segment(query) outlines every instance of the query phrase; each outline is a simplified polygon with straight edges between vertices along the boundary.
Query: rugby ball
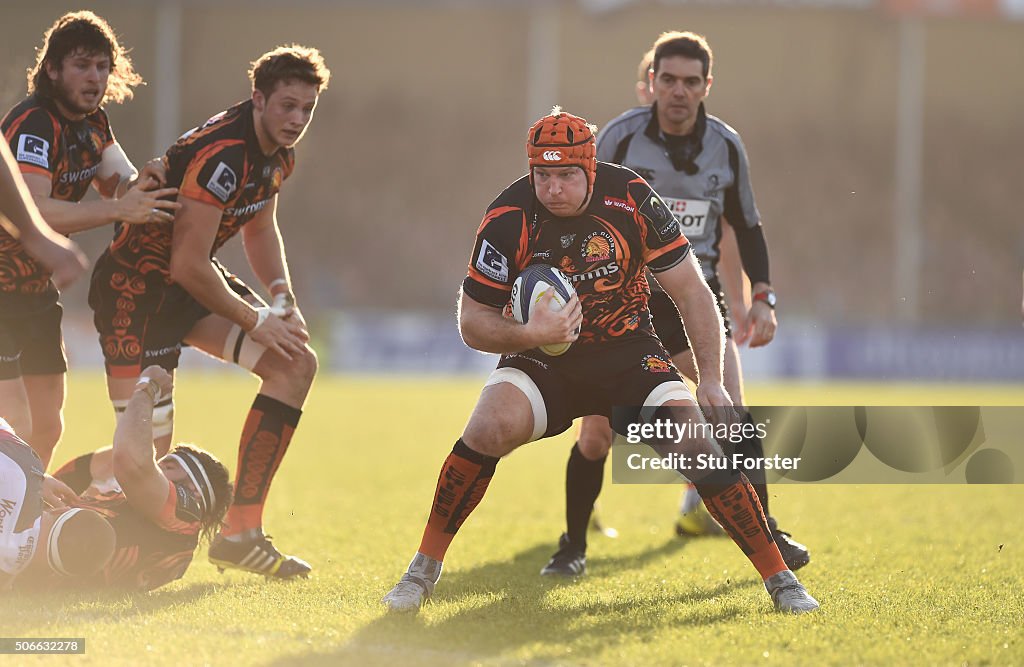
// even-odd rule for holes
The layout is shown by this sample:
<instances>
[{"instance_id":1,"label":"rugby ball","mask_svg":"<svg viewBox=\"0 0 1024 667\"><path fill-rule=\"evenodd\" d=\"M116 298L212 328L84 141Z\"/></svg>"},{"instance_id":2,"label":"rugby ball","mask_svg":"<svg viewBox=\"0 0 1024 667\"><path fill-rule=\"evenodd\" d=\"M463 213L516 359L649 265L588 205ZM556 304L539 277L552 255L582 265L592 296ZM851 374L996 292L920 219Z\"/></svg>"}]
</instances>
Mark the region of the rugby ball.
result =
<instances>
[{"instance_id":1,"label":"rugby ball","mask_svg":"<svg viewBox=\"0 0 1024 667\"><path fill-rule=\"evenodd\" d=\"M570 280L558 269L552 266L543 264L534 264L525 268L516 279L512 287L511 308L514 319L522 324L526 324L546 291L554 290L554 296L550 302L551 310L560 311L576 292ZM572 342L541 346L538 348L547 355L556 356L563 354L571 347Z\"/></svg>"}]
</instances>

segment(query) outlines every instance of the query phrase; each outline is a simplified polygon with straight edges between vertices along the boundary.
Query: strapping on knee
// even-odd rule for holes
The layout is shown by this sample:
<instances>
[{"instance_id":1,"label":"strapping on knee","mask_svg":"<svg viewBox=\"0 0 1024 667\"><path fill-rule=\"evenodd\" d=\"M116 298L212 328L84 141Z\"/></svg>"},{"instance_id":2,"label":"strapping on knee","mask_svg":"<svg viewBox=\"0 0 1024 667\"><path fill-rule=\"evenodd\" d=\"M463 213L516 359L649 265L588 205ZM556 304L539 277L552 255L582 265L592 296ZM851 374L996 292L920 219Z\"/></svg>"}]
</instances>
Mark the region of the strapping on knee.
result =
<instances>
[{"instance_id":1,"label":"strapping on knee","mask_svg":"<svg viewBox=\"0 0 1024 667\"><path fill-rule=\"evenodd\" d=\"M233 324L226 337L222 356L224 360L234 363L247 370L252 371L268 348L253 340L243 331L239 325Z\"/></svg>"}]
</instances>

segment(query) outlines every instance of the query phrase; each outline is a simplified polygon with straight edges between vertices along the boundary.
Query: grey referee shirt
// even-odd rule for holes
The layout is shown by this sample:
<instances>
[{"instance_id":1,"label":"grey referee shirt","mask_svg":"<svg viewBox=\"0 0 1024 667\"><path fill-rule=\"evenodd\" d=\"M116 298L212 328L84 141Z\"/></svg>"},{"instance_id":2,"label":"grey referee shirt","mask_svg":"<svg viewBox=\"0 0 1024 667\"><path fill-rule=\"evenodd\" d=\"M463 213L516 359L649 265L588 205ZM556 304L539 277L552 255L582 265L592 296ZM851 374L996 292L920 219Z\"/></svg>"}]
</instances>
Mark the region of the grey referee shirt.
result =
<instances>
[{"instance_id":1,"label":"grey referee shirt","mask_svg":"<svg viewBox=\"0 0 1024 667\"><path fill-rule=\"evenodd\" d=\"M682 142L676 141L670 146L659 128L654 107L636 107L618 116L600 131L597 140L597 159L626 166L641 175L665 201L681 225L681 229L701 263L705 279L710 280L716 275L721 234L720 218L724 215L733 227L754 228L761 222L750 180L748 159L739 134L718 118L706 115L702 102L693 133Z\"/></svg>"}]
</instances>

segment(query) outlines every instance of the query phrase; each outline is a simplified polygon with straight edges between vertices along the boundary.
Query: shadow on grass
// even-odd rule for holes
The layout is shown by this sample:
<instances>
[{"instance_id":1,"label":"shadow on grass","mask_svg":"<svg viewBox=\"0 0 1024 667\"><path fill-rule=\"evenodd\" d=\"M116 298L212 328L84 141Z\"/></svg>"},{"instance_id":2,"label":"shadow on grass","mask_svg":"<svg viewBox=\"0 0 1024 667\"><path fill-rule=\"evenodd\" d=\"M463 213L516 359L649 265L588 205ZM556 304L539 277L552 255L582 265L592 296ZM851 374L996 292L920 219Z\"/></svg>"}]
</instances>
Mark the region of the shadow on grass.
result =
<instances>
[{"instance_id":1,"label":"shadow on grass","mask_svg":"<svg viewBox=\"0 0 1024 667\"><path fill-rule=\"evenodd\" d=\"M724 622L750 610L726 602L710 612L706 605L693 605L722 597L733 590L757 585L756 576L740 581L723 581L715 586L686 592L665 590L662 595L648 577L642 591L617 581L608 585L623 591L623 596L609 599L601 582L608 577L624 578L658 560L667 559L685 547L688 541L673 538L658 547L641 553L592 560L589 578L578 580L539 577L539 571L554 549L548 542L517 553L512 559L445 574L423 615L382 615L359 630L346 645L333 653L305 654L271 662L276 667L316 664L330 665L345 664L460 664L470 662L521 662L510 656L524 646L536 647L529 661L561 663L587 661L622 642L655 641L666 633L667 625L696 627ZM568 600L561 593L566 587L581 587L580 595Z\"/></svg>"},{"instance_id":2,"label":"shadow on grass","mask_svg":"<svg viewBox=\"0 0 1024 667\"><path fill-rule=\"evenodd\" d=\"M5 619L13 626L23 624L27 627L36 628L59 619L62 624L78 622L97 623L142 617L171 607L190 604L224 589L228 584L208 582L192 582L176 588L166 588L148 592L127 591L101 588L87 588L63 591L48 591L16 590L5 595L2 599L3 606L15 611Z\"/></svg>"}]
</instances>

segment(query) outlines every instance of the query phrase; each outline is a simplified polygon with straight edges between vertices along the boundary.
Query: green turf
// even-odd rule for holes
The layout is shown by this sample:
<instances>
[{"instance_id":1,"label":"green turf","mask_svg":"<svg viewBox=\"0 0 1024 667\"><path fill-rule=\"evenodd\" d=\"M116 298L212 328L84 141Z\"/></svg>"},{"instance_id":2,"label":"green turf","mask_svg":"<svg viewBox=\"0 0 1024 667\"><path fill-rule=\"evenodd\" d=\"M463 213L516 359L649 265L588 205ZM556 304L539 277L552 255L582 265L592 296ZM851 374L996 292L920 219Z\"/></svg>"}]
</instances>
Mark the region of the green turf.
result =
<instances>
[{"instance_id":1,"label":"green turf","mask_svg":"<svg viewBox=\"0 0 1024 667\"><path fill-rule=\"evenodd\" d=\"M476 381L349 379L320 378L270 499L266 525L281 547L307 558L316 568L309 581L270 582L242 573L218 574L201 552L184 579L153 593L26 597L18 594L0 601L0 635L11 637L87 637L87 656L0 659L0 664L192 665L291 664L756 664L1024 664L1024 560L1022 554L1024 487L786 485L774 489L771 507L783 526L811 547L813 560L800 576L824 607L809 617L775 615L754 570L727 538L680 541L671 530L679 487L605 485L601 516L622 533L618 540L592 537L588 577L576 583L553 583L537 576L561 530L563 471L571 434L524 448L501 463L486 498L456 539L435 598L415 619L386 617L378 601L402 572L418 543L440 464L462 428L479 389ZM196 441L234 464L238 433L256 385L246 377L185 374L177 398L178 439ZM1022 389L830 385L812 387L748 386L749 403L921 403L1022 404ZM57 460L109 442L112 419L99 375L73 375L66 414L68 429Z\"/></svg>"}]
</instances>

